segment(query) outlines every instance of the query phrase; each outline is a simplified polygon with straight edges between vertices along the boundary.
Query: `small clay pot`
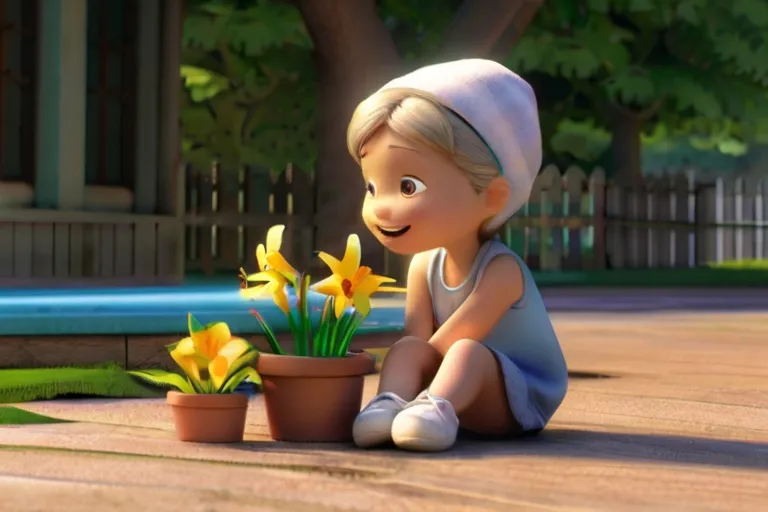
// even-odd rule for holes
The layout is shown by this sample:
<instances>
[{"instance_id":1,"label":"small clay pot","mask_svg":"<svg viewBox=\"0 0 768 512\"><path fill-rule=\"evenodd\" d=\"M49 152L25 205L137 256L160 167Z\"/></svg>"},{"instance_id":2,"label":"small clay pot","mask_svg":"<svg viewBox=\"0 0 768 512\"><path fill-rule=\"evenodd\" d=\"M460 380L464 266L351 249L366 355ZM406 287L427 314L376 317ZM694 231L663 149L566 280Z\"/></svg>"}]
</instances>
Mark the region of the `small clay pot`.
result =
<instances>
[{"instance_id":1,"label":"small clay pot","mask_svg":"<svg viewBox=\"0 0 768 512\"><path fill-rule=\"evenodd\" d=\"M182 441L208 443L234 443L243 441L248 403L248 395L243 393L219 394L186 394L175 391L169 391L167 395L167 402L171 406L177 437Z\"/></svg>"},{"instance_id":2,"label":"small clay pot","mask_svg":"<svg viewBox=\"0 0 768 512\"><path fill-rule=\"evenodd\" d=\"M306 442L351 442L353 421L361 408L365 375L375 371L375 359L367 353L351 353L346 357L336 358L302 357L261 353L256 366L262 379L269 430L272 438L281 441Z\"/></svg>"}]
</instances>

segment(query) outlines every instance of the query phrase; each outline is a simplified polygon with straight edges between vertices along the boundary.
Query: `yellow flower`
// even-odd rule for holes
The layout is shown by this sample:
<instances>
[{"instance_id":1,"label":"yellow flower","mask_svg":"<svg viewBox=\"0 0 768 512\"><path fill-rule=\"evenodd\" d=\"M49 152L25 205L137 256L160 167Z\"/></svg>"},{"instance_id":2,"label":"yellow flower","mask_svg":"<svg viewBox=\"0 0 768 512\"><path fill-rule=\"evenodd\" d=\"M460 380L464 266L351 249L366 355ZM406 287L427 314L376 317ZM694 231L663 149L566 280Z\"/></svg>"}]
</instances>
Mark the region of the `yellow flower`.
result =
<instances>
[{"instance_id":1,"label":"yellow flower","mask_svg":"<svg viewBox=\"0 0 768 512\"><path fill-rule=\"evenodd\" d=\"M358 235L352 234L348 238L345 254L341 261L324 252L319 252L318 257L333 271L331 276L315 284L311 287L315 292L334 297L335 313L337 318L341 316L346 308L352 305L360 315L367 316L370 311L370 296L378 291L384 291L380 284L396 281L394 279L373 274L370 267L360 266L361 252L360 241ZM393 287L387 291L396 291Z\"/></svg>"},{"instance_id":2,"label":"yellow flower","mask_svg":"<svg viewBox=\"0 0 768 512\"><path fill-rule=\"evenodd\" d=\"M290 309L285 287L289 283L296 288L299 274L285 259L279 251L282 244L282 237L285 225L275 225L269 229L267 234L266 245L259 244L256 249L256 257L260 272L248 276L241 268L241 296L247 299L251 299L259 297L272 296L276 305L285 313L289 314ZM257 286L249 286L249 282L259 282Z\"/></svg>"},{"instance_id":3,"label":"yellow flower","mask_svg":"<svg viewBox=\"0 0 768 512\"><path fill-rule=\"evenodd\" d=\"M212 324L201 329L195 328L194 323L196 322L190 313L189 317L189 326L190 336L181 340L170 352L171 356L190 378L198 382L202 381L200 371L207 368L212 384L218 389L226 378L232 365L243 355L251 349L250 343L240 338L233 337L227 324L222 322Z\"/></svg>"}]
</instances>

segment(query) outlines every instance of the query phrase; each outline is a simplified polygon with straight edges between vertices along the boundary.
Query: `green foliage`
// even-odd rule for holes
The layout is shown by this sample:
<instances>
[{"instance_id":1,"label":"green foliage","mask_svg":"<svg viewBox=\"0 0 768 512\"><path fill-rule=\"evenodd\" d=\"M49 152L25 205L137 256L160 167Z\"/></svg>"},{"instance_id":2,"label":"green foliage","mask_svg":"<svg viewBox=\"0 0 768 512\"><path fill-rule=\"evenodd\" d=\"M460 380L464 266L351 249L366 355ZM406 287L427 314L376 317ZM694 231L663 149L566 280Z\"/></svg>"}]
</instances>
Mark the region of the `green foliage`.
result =
<instances>
[{"instance_id":1,"label":"green foliage","mask_svg":"<svg viewBox=\"0 0 768 512\"><path fill-rule=\"evenodd\" d=\"M37 400L45 400L64 395L89 395L103 397L117 397L148 398L160 396L157 390L146 387L136 382L116 363L97 367L85 368L70 367L29 369L12 369L0 370L0 403L16 403Z\"/></svg>"},{"instance_id":2,"label":"green foliage","mask_svg":"<svg viewBox=\"0 0 768 512\"><path fill-rule=\"evenodd\" d=\"M400 54L406 62L418 63L435 55L443 42L443 36L461 3L461 0L445 0L438 2L415 2L411 0L382 0L379 4L379 13L390 31Z\"/></svg>"},{"instance_id":3,"label":"green foliage","mask_svg":"<svg viewBox=\"0 0 768 512\"><path fill-rule=\"evenodd\" d=\"M615 103L642 113L653 112L651 130L660 125L677 136L688 135L684 143L702 150L714 149L729 154L744 154L748 144L768 139L768 77L768 4L762 0L737 0L729 2L710 0L589 0L582 2L551 0L546 2L522 39L506 61L507 65L529 77L546 96L542 103L544 109L555 109L561 114L549 144L551 149L580 159L599 155L599 148L590 143L584 146L584 140L603 140L610 118L610 106Z\"/></svg>"},{"instance_id":4,"label":"green foliage","mask_svg":"<svg viewBox=\"0 0 768 512\"><path fill-rule=\"evenodd\" d=\"M45 424L68 423L70 421L50 417L15 407L5 406L0 406L0 426L9 425L22 425Z\"/></svg>"},{"instance_id":5,"label":"green foliage","mask_svg":"<svg viewBox=\"0 0 768 512\"><path fill-rule=\"evenodd\" d=\"M213 0L190 5L183 31L183 65L181 70L185 91L181 115L185 160L202 169L207 169L214 160L225 170L235 170L247 165L281 171L291 162L302 169L312 169L316 156L313 130L315 117L314 76L311 54L311 42L298 11L290 5L278 2L258 1L242 7L233 1Z\"/></svg>"}]
</instances>

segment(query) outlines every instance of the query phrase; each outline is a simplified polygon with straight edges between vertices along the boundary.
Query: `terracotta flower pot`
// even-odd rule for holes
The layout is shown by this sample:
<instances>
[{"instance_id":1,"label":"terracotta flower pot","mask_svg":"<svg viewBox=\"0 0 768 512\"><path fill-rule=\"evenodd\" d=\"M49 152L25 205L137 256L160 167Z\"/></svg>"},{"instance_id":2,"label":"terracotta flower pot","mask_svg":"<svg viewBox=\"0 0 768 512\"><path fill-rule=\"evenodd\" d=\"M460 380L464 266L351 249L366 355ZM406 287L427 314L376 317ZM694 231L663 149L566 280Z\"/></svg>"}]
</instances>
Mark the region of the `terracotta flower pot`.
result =
<instances>
[{"instance_id":1,"label":"terracotta flower pot","mask_svg":"<svg viewBox=\"0 0 768 512\"><path fill-rule=\"evenodd\" d=\"M248 395L242 393L220 394L186 394L175 391L169 391L167 395L167 402L171 407L177 436L179 440L183 441L209 443L231 443L243 441L248 403Z\"/></svg>"},{"instance_id":2,"label":"terracotta flower pot","mask_svg":"<svg viewBox=\"0 0 768 512\"><path fill-rule=\"evenodd\" d=\"M256 367L262 379L268 423L271 437L276 440L299 442L346 442L352 440L352 425L361 408L364 381L363 376L374 371L375 363L374 358L365 353L358 353L339 358L302 357L261 353Z\"/></svg>"}]
</instances>

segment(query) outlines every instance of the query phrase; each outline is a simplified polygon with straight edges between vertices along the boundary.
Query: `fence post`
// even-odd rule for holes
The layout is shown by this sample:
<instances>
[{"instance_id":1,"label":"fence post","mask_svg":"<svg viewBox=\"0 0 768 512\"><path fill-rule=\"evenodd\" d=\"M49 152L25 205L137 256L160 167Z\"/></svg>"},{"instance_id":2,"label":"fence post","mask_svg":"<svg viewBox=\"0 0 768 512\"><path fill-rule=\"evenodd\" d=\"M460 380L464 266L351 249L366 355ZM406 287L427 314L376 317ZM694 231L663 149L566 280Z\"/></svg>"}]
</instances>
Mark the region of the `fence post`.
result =
<instances>
[{"instance_id":1,"label":"fence post","mask_svg":"<svg viewBox=\"0 0 768 512\"><path fill-rule=\"evenodd\" d=\"M248 166L246 169L245 182L243 186L244 194L244 216L268 219L270 213L270 199L272 192L272 182L269 169L261 166ZM266 242L266 233L268 226L262 225L250 225L245 229L244 238L244 249L243 266L247 272L256 271L255 251L257 246Z\"/></svg>"},{"instance_id":2,"label":"fence post","mask_svg":"<svg viewBox=\"0 0 768 512\"><path fill-rule=\"evenodd\" d=\"M567 216L569 219L566 263L567 269L582 270L582 231L583 225L582 196L587 178L583 170L573 166L568 168L564 176L565 186L568 195L567 206ZM570 223L575 221L575 225Z\"/></svg>"},{"instance_id":3,"label":"fence post","mask_svg":"<svg viewBox=\"0 0 768 512\"><path fill-rule=\"evenodd\" d=\"M717 230L715 226L718 220L718 193L717 184L701 183L697 183L696 206L696 238L697 266L704 266L712 262L717 261L718 255L718 241Z\"/></svg>"},{"instance_id":4,"label":"fence post","mask_svg":"<svg viewBox=\"0 0 768 512\"><path fill-rule=\"evenodd\" d=\"M689 178L684 175L679 175L674 178L674 214L674 220L677 227L674 229L673 238L674 242L673 263L675 267L681 267L685 268L689 267L689 243L690 223L688 202L689 204L690 187Z\"/></svg>"},{"instance_id":5,"label":"fence post","mask_svg":"<svg viewBox=\"0 0 768 512\"><path fill-rule=\"evenodd\" d=\"M591 207L593 240L592 246L593 254L593 268L597 270L604 270L606 267L606 228L605 224L606 204L606 186L605 173L602 168L596 168L591 174L589 182L589 188L592 204L592 209Z\"/></svg>"},{"instance_id":6,"label":"fence post","mask_svg":"<svg viewBox=\"0 0 768 512\"><path fill-rule=\"evenodd\" d=\"M758 182L755 188L757 192L756 197L756 224L757 228L756 235L756 258L761 259L768 259L768 177L763 176Z\"/></svg>"},{"instance_id":7,"label":"fence post","mask_svg":"<svg viewBox=\"0 0 768 512\"><path fill-rule=\"evenodd\" d=\"M315 209L314 192L314 183L312 175L299 169L293 164L291 180L292 214L296 219L296 227L297 234L294 238L295 248L292 248L296 264L302 266L299 268L309 268L314 248L314 235L315 231L314 220Z\"/></svg>"}]
</instances>

